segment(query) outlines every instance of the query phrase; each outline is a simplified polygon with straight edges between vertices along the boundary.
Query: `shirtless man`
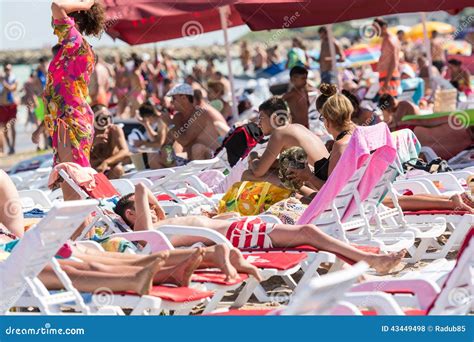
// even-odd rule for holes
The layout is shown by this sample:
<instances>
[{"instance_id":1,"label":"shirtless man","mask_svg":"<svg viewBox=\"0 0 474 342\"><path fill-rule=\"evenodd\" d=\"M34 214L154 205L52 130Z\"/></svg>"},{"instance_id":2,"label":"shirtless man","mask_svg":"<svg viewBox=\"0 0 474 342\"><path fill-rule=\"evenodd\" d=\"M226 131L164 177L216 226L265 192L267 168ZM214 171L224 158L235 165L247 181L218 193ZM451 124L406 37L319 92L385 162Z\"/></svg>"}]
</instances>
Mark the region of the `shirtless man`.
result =
<instances>
[{"instance_id":1,"label":"shirtless man","mask_svg":"<svg viewBox=\"0 0 474 342\"><path fill-rule=\"evenodd\" d=\"M320 65L321 83L335 84L337 80L336 80L333 72L332 57L331 59L329 40L326 27L321 26L318 31L321 40L320 55L318 61ZM337 61L342 63L345 59L344 52L341 45L335 40L332 41L334 45L336 54L338 57Z\"/></svg>"},{"instance_id":2,"label":"shirtless man","mask_svg":"<svg viewBox=\"0 0 474 342\"><path fill-rule=\"evenodd\" d=\"M472 91L470 84L470 73L468 69L462 66L462 62L456 59L450 59L448 62L448 66L450 74L450 81L453 86L460 92L465 92L468 96Z\"/></svg>"},{"instance_id":3,"label":"shirtless man","mask_svg":"<svg viewBox=\"0 0 474 342\"><path fill-rule=\"evenodd\" d=\"M110 179L118 179L123 175L124 171L122 163L126 161L130 157L130 153L128 147L123 130L118 126L112 123L112 116L105 106L101 105L97 105L92 108L95 116L94 127L94 138L90 156L91 166L98 172L102 172Z\"/></svg>"},{"instance_id":4,"label":"shirtless man","mask_svg":"<svg viewBox=\"0 0 474 342\"><path fill-rule=\"evenodd\" d=\"M172 98L172 103L177 113L173 116L172 121L173 128L169 131L168 136L169 140L176 141L183 146L189 160L199 160L212 158L213 153L220 145L219 138L220 136L213 119L213 116L207 107L199 107L194 105L194 92L191 86L187 84L178 84L166 94Z\"/></svg>"},{"instance_id":5,"label":"shirtless man","mask_svg":"<svg viewBox=\"0 0 474 342\"><path fill-rule=\"evenodd\" d=\"M202 93L198 90L194 90L194 102L195 106L203 108L208 112L220 137L225 137L229 131L230 128L226 120L221 113L208 102L204 98Z\"/></svg>"},{"instance_id":6,"label":"shirtless man","mask_svg":"<svg viewBox=\"0 0 474 342\"><path fill-rule=\"evenodd\" d=\"M435 29L431 34L431 42L430 44L431 46L432 64L438 69L439 73L442 73L446 61L445 52L445 51L443 47L444 42Z\"/></svg>"},{"instance_id":7,"label":"shirtless man","mask_svg":"<svg viewBox=\"0 0 474 342\"><path fill-rule=\"evenodd\" d=\"M308 109L309 111L309 100L307 88L307 81L308 71L304 67L298 66L294 66L290 71L290 82L293 87L290 91L283 95L283 99L287 102L291 115L293 124L294 123L300 124L309 129Z\"/></svg>"},{"instance_id":8,"label":"shirtless man","mask_svg":"<svg viewBox=\"0 0 474 342\"><path fill-rule=\"evenodd\" d=\"M143 60L139 57L135 55L134 60L134 67L132 72L130 76L130 93L131 101L130 99L131 104L130 113L131 117L135 117L139 108L145 100L146 90L145 92L146 86L145 80L142 73Z\"/></svg>"},{"instance_id":9,"label":"shirtless man","mask_svg":"<svg viewBox=\"0 0 474 342\"><path fill-rule=\"evenodd\" d=\"M381 18L374 19L374 25L380 28L381 36L382 38L381 53L377 66L377 70L379 74L379 81L380 87L379 94L389 94L397 97L401 82L399 70L399 60L400 44L397 38L388 31L388 25L386 21Z\"/></svg>"},{"instance_id":10,"label":"shirtless man","mask_svg":"<svg viewBox=\"0 0 474 342\"><path fill-rule=\"evenodd\" d=\"M364 252L348 244L333 238L323 232L314 225L310 224L302 225L268 224L258 218L244 218L235 222L219 219L213 219L203 216L191 216L171 218L166 218L164 212L161 208L159 203L150 191L143 184L137 184L135 194L124 196L117 204L115 211L120 216L136 231L158 229L162 226L169 225L181 225L199 227L211 229L226 236L236 248L259 248L274 247L281 248L294 247L302 245L310 245L320 250L336 253L357 262L363 260L380 273L386 273L399 264L406 251L384 255ZM188 246L198 242L212 245L211 241L201 237L187 236L173 236L169 239L174 246ZM245 236L256 234L259 238L246 239Z\"/></svg>"},{"instance_id":11,"label":"shirtless man","mask_svg":"<svg viewBox=\"0 0 474 342\"><path fill-rule=\"evenodd\" d=\"M386 122L390 129L396 129L401 122L402 118L406 115L420 114L420 110L418 106L413 103L409 101L400 101L388 94L383 94L379 99L379 108L383 111L384 121Z\"/></svg>"},{"instance_id":12,"label":"shirtless man","mask_svg":"<svg viewBox=\"0 0 474 342\"><path fill-rule=\"evenodd\" d=\"M89 94L91 98L91 106L98 105L108 106L110 98L110 79L111 75L109 70L102 60L96 55L97 61L95 66L94 71L91 76L89 87Z\"/></svg>"},{"instance_id":13,"label":"shirtless man","mask_svg":"<svg viewBox=\"0 0 474 342\"><path fill-rule=\"evenodd\" d=\"M328 158L329 154L323 142L314 134L308 129L300 124L292 124L287 109L286 104L283 99L277 97L273 97L262 103L259 108L259 125L262 131L265 136L270 136L267 147L261 157L252 152L249 156L249 169L243 173L242 179L254 181L265 180L276 184L280 184L278 177L271 172L271 168L276 161L279 154L283 151L294 146L298 146L304 149L308 156L308 162L312 164L324 158Z\"/></svg>"}]
</instances>

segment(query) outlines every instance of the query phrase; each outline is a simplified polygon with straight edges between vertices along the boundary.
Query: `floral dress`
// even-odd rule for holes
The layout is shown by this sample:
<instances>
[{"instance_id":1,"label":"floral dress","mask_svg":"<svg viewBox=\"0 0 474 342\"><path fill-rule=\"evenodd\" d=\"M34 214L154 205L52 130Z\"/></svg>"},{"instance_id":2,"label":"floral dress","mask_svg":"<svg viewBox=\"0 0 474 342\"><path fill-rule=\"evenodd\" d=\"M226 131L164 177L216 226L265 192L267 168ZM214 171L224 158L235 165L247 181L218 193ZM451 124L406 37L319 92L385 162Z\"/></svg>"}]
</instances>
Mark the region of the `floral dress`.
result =
<instances>
[{"instance_id":1,"label":"floral dress","mask_svg":"<svg viewBox=\"0 0 474 342\"><path fill-rule=\"evenodd\" d=\"M91 47L76 28L74 19L70 17L53 20L54 34L58 36L58 41L61 46L49 66L46 85L44 92L44 99L46 106L46 110L44 122L52 139L54 158L54 164L60 162L71 161L83 166L90 166L89 156L93 140L93 125L94 115L87 101L89 80L95 66L95 58ZM66 144L68 135L71 144L72 160L58 160L58 144Z\"/></svg>"}]
</instances>

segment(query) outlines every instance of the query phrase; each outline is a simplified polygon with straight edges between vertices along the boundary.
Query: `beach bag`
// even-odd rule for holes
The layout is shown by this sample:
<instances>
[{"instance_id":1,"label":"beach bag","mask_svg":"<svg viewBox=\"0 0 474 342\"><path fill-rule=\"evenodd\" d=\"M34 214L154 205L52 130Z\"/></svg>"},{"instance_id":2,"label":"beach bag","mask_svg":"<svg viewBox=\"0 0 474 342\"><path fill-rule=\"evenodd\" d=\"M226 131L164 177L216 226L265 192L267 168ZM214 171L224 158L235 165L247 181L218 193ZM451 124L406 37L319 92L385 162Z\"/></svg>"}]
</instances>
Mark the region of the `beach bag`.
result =
<instances>
[{"instance_id":1,"label":"beach bag","mask_svg":"<svg viewBox=\"0 0 474 342\"><path fill-rule=\"evenodd\" d=\"M264 212L272 205L280 201L289 197L291 193L290 191L279 187L267 182L255 182L246 181L236 183L228 190L219 203L218 213L237 212L245 216L257 215Z\"/></svg>"},{"instance_id":2,"label":"beach bag","mask_svg":"<svg viewBox=\"0 0 474 342\"><path fill-rule=\"evenodd\" d=\"M240 126L236 128L226 137L225 137L221 146L215 153L216 156L224 147L226 150L229 164L232 168L241 158L245 158L254 147L263 140L263 134L260 128L254 123L252 122L247 124Z\"/></svg>"},{"instance_id":3,"label":"beach bag","mask_svg":"<svg viewBox=\"0 0 474 342\"><path fill-rule=\"evenodd\" d=\"M264 214L274 215L279 218L282 223L285 224L295 225L298 220L302 215L309 205L303 204L299 200L294 197L290 197L290 198L280 201L270 206L268 210Z\"/></svg>"},{"instance_id":4,"label":"beach bag","mask_svg":"<svg viewBox=\"0 0 474 342\"><path fill-rule=\"evenodd\" d=\"M427 163L422 160L418 159L415 164L409 161L402 164L405 171L409 171L414 169L418 170L422 170L431 173L439 173L452 171L452 170L449 166L446 160L443 160L439 158L437 158L431 161L432 162Z\"/></svg>"}]
</instances>

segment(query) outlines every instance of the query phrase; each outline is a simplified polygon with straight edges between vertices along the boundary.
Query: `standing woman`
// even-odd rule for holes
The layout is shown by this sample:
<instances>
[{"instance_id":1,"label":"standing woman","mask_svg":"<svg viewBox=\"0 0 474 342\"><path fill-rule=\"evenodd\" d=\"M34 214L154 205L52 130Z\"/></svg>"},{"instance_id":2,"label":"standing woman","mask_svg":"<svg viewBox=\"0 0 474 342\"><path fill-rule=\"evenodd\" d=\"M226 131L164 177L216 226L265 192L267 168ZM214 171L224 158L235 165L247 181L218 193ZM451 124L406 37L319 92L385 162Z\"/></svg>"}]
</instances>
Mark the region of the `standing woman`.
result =
<instances>
[{"instance_id":1,"label":"standing woman","mask_svg":"<svg viewBox=\"0 0 474 342\"><path fill-rule=\"evenodd\" d=\"M54 164L65 162L73 162L85 167L90 166L90 152L93 140L93 126L94 114L87 102L89 81L95 65L95 56L91 46L82 36L89 35L99 36L104 29L105 19L105 12L103 7L99 2L92 0L79 1L75 0L66 1L56 0L51 5L53 20L54 34L58 36L59 50L55 55L49 67L45 89L43 93L46 109L44 124L52 138L54 158ZM75 198L74 193L70 188L62 185L64 200ZM33 135L33 142L37 139L43 127L40 127Z\"/></svg>"}]
</instances>

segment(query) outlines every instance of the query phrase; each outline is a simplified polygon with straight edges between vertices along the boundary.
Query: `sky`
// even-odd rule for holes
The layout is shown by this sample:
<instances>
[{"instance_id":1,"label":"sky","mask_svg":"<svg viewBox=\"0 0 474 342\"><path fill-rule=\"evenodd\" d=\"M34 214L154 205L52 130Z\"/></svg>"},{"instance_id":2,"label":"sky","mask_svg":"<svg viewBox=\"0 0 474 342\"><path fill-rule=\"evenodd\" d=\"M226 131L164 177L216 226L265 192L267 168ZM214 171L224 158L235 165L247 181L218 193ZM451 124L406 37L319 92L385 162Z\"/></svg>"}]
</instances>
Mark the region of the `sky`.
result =
<instances>
[{"instance_id":1,"label":"sky","mask_svg":"<svg viewBox=\"0 0 474 342\"><path fill-rule=\"evenodd\" d=\"M0 0L0 50L8 50L49 47L55 44L56 40L50 24L51 20L51 0ZM158 43L158 46L180 47L191 46L201 46L217 44L223 44L223 36L221 31L218 31L204 34L197 40L176 39ZM106 33L99 39L94 38L88 39L93 46L122 46L126 44L118 40L114 42ZM229 29L229 39L233 41L249 31L248 27L244 26Z\"/></svg>"}]
</instances>

